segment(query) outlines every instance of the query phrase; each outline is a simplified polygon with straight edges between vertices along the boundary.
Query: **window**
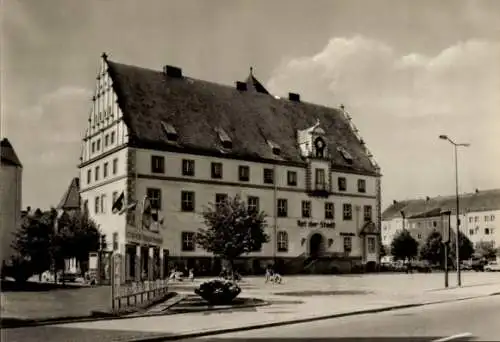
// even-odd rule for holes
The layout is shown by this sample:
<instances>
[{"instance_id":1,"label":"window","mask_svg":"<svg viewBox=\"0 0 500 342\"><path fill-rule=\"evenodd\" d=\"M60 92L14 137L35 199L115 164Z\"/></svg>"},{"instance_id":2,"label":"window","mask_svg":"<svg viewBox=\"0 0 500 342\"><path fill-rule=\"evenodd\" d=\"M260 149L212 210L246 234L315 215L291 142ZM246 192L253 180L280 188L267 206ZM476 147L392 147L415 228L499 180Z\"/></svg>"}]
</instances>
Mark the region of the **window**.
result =
<instances>
[{"instance_id":1,"label":"window","mask_svg":"<svg viewBox=\"0 0 500 342\"><path fill-rule=\"evenodd\" d=\"M489 220L489 216L484 216L484 221L488 222L487 221Z\"/></svg>"},{"instance_id":2,"label":"window","mask_svg":"<svg viewBox=\"0 0 500 342\"><path fill-rule=\"evenodd\" d=\"M358 192L361 193L365 193L366 191L366 180L362 179L358 179Z\"/></svg>"},{"instance_id":3,"label":"window","mask_svg":"<svg viewBox=\"0 0 500 342\"><path fill-rule=\"evenodd\" d=\"M106 211L106 195L104 194L102 195L101 196L101 201L100 199L101 208L100 212L103 213L107 212Z\"/></svg>"},{"instance_id":4,"label":"window","mask_svg":"<svg viewBox=\"0 0 500 342\"><path fill-rule=\"evenodd\" d=\"M311 201L302 201L302 217L305 218L309 218L312 216L311 209Z\"/></svg>"},{"instance_id":5,"label":"window","mask_svg":"<svg viewBox=\"0 0 500 342\"><path fill-rule=\"evenodd\" d=\"M105 162L103 166L103 176L105 179L108 175L108 162Z\"/></svg>"},{"instance_id":6,"label":"window","mask_svg":"<svg viewBox=\"0 0 500 342\"><path fill-rule=\"evenodd\" d=\"M95 197L94 210L94 211L97 215L100 211L100 197Z\"/></svg>"},{"instance_id":7,"label":"window","mask_svg":"<svg viewBox=\"0 0 500 342\"><path fill-rule=\"evenodd\" d=\"M104 140L104 145L106 148L109 144L109 136L110 135L106 134Z\"/></svg>"},{"instance_id":8,"label":"window","mask_svg":"<svg viewBox=\"0 0 500 342\"><path fill-rule=\"evenodd\" d=\"M215 203L217 207L221 206L222 205L227 201L228 197L228 195L227 194L217 193L219 194L215 194Z\"/></svg>"},{"instance_id":9,"label":"window","mask_svg":"<svg viewBox=\"0 0 500 342\"><path fill-rule=\"evenodd\" d=\"M116 251L119 249L118 237L118 233L116 232L115 231L112 235L113 250Z\"/></svg>"},{"instance_id":10,"label":"window","mask_svg":"<svg viewBox=\"0 0 500 342\"><path fill-rule=\"evenodd\" d=\"M114 144L115 140L115 132L113 132L115 131L111 132L110 140L110 144Z\"/></svg>"},{"instance_id":11,"label":"window","mask_svg":"<svg viewBox=\"0 0 500 342\"><path fill-rule=\"evenodd\" d=\"M99 180L99 176L100 168L101 167L97 166L95 168L95 181L98 181Z\"/></svg>"},{"instance_id":12,"label":"window","mask_svg":"<svg viewBox=\"0 0 500 342\"><path fill-rule=\"evenodd\" d=\"M365 205L363 209L364 209L364 220L365 222L372 221L372 206L368 205Z\"/></svg>"},{"instance_id":13,"label":"window","mask_svg":"<svg viewBox=\"0 0 500 342\"><path fill-rule=\"evenodd\" d=\"M82 211L83 209L83 211L88 213L89 208L88 205L89 207L89 202L88 200L84 200L83 203Z\"/></svg>"},{"instance_id":14,"label":"window","mask_svg":"<svg viewBox=\"0 0 500 342\"><path fill-rule=\"evenodd\" d=\"M99 138L96 142L96 150L99 151L100 151L101 145L101 141Z\"/></svg>"},{"instance_id":15,"label":"window","mask_svg":"<svg viewBox=\"0 0 500 342\"><path fill-rule=\"evenodd\" d=\"M293 171L288 171L287 174L287 184L290 186L296 186L297 184L297 172Z\"/></svg>"},{"instance_id":16,"label":"window","mask_svg":"<svg viewBox=\"0 0 500 342\"><path fill-rule=\"evenodd\" d=\"M265 184L273 184L274 182L274 170L272 169L264 168L263 175L263 179Z\"/></svg>"},{"instance_id":17,"label":"window","mask_svg":"<svg viewBox=\"0 0 500 342\"><path fill-rule=\"evenodd\" d=\"M195 161L193 160L182 159L182 175L187 176L194 176L195 172Z\"/></svg>"},{"instance_id":18,"label":"window","mask_svg":"<svg viewBox=\"0 0 500 342\"><path fill-rule=\"evenodd\" d=\"M287 199L278 199L277 202L277 216L280 217L287 217Z\"/></svg>"},{"instance_id":19,"label":"window","mask_svg":"<svg viewBox=\"0 0 500 342\"><path fill-rule=\"evenodd\" d=\"M195 237L195 233L193 232L182 232L181 237L182 235L182 251L194 251L195 249L195 240L194 242Z\"/></svg>"},{"instance_id":20,"label":"window","mask_svg":"<svg viewBox=\"0 0 500 342\"><path fill-rule=\"evenodd\" d=\"M420 233L418 233L417 236L418 239L422 239L422 234Z\"/></svg>"},{"instance_id":21,"label":"window","mask_svg":"<svg viewBox=\"0 0 500 342\"><path fill-rule=\"evenodd\" d=\"M288 250L288 233L284 231L279 231L277 237L277 248L278 252L287 252Z\"/></svg>"},{"instance_id":22,"label":"window","mask_svg":"<svg viewBox=\"0 0 500 342\"><path fill-rule=\"evenodd\" d=\"M343 204L343 220L352 220L352 205L350 204Z\"/></svg>"},{"instance_id":23,"label":"window","mask_svg":"<svg viewBox=\"0 0 500 342\"><path fill-rule=\"evenodd\" d=\"M257 211L257 213L260 209L259 208L259 197L253 196L248 196L248 210L251 211Z\"/></svg>"},{"instance_id":24,"label":"window","mask_svg":"<svg viewBox=\"0 0 500 342\"><path fill-rule=\"evenodd\" d=\"M368 237L367 240L368 253L372 253L370 254L376 253L376 242L375 237Z\"/></svg>"},{"instance_id":25,"label":"window","mask_svg":"<svg viewBox=\"0 0 500 342\"><path fill-rule=\"evenodd\" d=\"M112 170L114 176L117 172L118 170L118 160L116 157L114 160L113 158L113 161Z\"/></svg>"},{"instance_id":26,"label":"window","mask_svg":"<svg viewBox=\"0 0 500 342\"><path fill-rule=\"evenodd\" d=\"M232 147L232 142L230 138L226 132L221 128L217 128L215 131L217 132L218 136L223 147L223 148L227 149L231 149Z\"/></svg>"},{"instance_id":27,"label":"window","mask_svg":"<svg viewBox=\"0 0 500 342\"><path fill-rule=\"evenodd\" d=\"M154 173L164 173L165 171L165 158L162 156L158 156L152 155L151 158L151 172Z\"/></svg>"},{"instance_id":28,"label":"window","mask_svg":"<svg viewBox=\"0 0 500 342\"><path fill-rule=\"evenodd\" d=\"M326 190L326 186L325 171L324 169L315 169L316 191L317 190Z\"/></svg>"},{"instance_id":29,"label":"window","mask_svg":"<svg viewBox=\"0 0 500 342\"><path fill-rule=\"evenodd\" d=\"M325 205L325 219L334 219L334 204L331 202L326 202Z\"/></svg>"},{"instance_id":30,"label":"window","mask_svg":"<svg viewBox=\"0 0 500 342\"><path fill-rule=\"evenodd\" d=\"M344 252L349 253L352 251L352 238L349 236L344 236L343 239L343 246Z\"/></svg>"},{"instance_id":31,"label":"window","mask_svg":"<svg viewBox=\"0 0 500 342\"><path fill-rule=\"evenodd\" d=\"M494 221L495 219L495 215L491 215L490 217L490 221Z\"/></svg>"},{"instance_id":32,"label":"window","mask_svg":"<svg viewBox=\"0 0 500 342\"><path fill-rule=\"evenodd\" d=\"M95 153L95 142L92 142L91 147L91 152L94 153Z\"/></svg>"},{"instance_id":33,"label":"window","mask_svg":"<svg viewBox=\"0 0 500 342\"><path fill-rule=\"evenodd\" d=\"M347 182L345 177L339 177L338 180L338 190L341 191L346 191L347 187Z\"/></svg>"},{"instance_id":34,"label":"window","mask_svg":"<svg viewBox=\"0 0 500 342\"><path fill-rule=\"evenodd\" d=\"M222 179L223 175L223 168L222 163L216 162L212 162L211 165L211 177L214 179Z\"/></svg>"},{"instance_id":35,"label":"window","mask_svg":"<svg viewBox=\"0 0 500 342\"><path fill-rule=\"evenodd\" d=\"M337 149L341 154L345 160L348 164L352 164L353 160L353 159L349 152L342 147L338 147Z\"/></svg>"},{"instance_id":36,"label":"window","mask_svg":"<svg viewBox=\"0 0 500 342\"><path fill-rule=\"evenodd\" d=\"M161 121L161 123L163 130L166 135L168 140L171 141L176 141L178 137L178 134L175 128L172 124Z\"/></svg>"},{"instance_id":37,"label":"window","mask_svg":"<svg viewBox=\"0 0 500 342\"><path fill-rule=\"evenodd\" d=\"M484 234L487 235L491 234L490 233L490 232L489 228L485 228L484 230Z\"/></svg>"},{"instance_id":38,"label":"window","mask_svg":"<svg viewBox=\"0 0 500 342\"><path fill-rule=\"evenodd\" d=\"M190 212L194 211L194 210L195 202L194 204L195 197L195 193L191 191L182 191L181 194L181 207L182 211Z\"/></svg>"},{"instance_id":39,"label":"window","mask_svg":"<svg viewBox=\"0 0 500 342\"><path fill-rule=\"evenodd\" d=\"M87 172L87 184L90 184L91 182L91 169L88 169Z\"/></svg>"},{"instance_id":40,"label":"window","mask_svg":"<svg viewBox=\"0 0 500 342\"><path fill-rule=\"evenodd\" d=\"M469 235L474 235L474 229L469 229Z\"/></svg>"},{"instance_id":41,"label":"window","mask_svg":"<svg viewBox=\"0 0 500 342\"><path fill-rule=\"evenodd\" d=\"M433 227L437 227L437 221L433 221L432 223Z\"/></svg>"},{"instance_id":42,"label":"window","mask_svg":"<svg viewBox=\"0 0 500 342\"><path fill-rule=\"evenodd\" d=\"M112 194L112 205L114 205L114 204L118 198L118 192L116 191L115 190Z\"/></svg>"},{"instance_id":43,"label":"window","mask_svg":"<svg viewBox=\"0 0 500 342\"><path fill-rule=\"evenodd\" d=\"M154 209L161 210L161 189L155 188L147 188L147 197L149 198L151 205L152 208Z\"/></svg>"},{"instance_id":44,"label":"window","mask_svg":"<svg viewBox=\"0 0 500 342\"><path fill-rule=\"evenodd\" d=\"M479 217L477 216L475 216L474 219L475 222L479 222Z\"/></svg>"},{"instance_id":45,"label":"window","mask_svg":"<svg viewBox=\"0 0 500 342\"><path fill-rule=\"evenodd\" d=\"M249 181L250 171L250 170L249 166L244 166L240 165L239 168L239 180L242 181Z\"/></svg>"},{"instance_id":46,"label":"window","mask_svg":"<svg viewBox=\"0 0 500 342\"><path fill-rule=\"evenodd\" d=\"M473 217L469 217L469 223L472 223L473 221Z\"/></svg>"}]
</instances>

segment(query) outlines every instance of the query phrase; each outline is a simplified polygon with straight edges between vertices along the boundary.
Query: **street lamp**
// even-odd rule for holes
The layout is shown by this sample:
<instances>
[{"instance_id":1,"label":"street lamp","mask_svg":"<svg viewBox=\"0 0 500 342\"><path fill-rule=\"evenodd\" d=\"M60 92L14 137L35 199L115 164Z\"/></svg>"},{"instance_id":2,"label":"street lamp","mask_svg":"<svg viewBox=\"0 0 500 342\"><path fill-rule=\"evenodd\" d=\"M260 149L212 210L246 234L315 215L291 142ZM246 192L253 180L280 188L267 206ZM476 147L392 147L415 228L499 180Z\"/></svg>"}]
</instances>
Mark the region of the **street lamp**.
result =
<instances>
[{"instance_id":1,"label":"street lamp","mask_svg":"<svg viewBox=\"0 0 500 342\"><path fill-rule=\"evenodd\" d=\"M445 288L448 288L449 285L448 276L449 271L448 266L448 260L450 236L450 227L451 215L451 211L444 211L440 213L441 219L442 237L442 242L444 246L444 260L445 282Z\"/></svg>"},{"instance_id":2,"label":"street lamp","mask_svg":"<svg viewBox=\"0 0 500 342\"><path fill-rule=\"evenodd\" d=\"M454 147L455 169L456 205L456 253L457 275L457 284L460 288L461 284L460 258L459 234L460 230L459 205L458 181L458 158L457 151L458 147L467 147L471 145L467 143L456 143L452 140L446 135L440 135L439 138L443 140L446 140L451 143Z\"/></svg>"}]
</instances>

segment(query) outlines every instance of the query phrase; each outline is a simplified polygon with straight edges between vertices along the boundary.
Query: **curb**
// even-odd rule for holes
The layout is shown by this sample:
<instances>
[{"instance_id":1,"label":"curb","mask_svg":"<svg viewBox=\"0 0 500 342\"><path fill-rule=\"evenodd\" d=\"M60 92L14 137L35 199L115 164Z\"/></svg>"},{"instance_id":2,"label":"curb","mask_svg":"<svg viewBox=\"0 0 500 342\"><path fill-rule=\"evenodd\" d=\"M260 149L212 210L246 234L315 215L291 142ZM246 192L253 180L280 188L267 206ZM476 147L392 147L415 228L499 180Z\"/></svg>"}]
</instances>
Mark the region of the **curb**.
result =
<instances>
[{"instance_id":1,"label":"curb","mask_svg":"<svg viewBox=\"0 0 500 342\"><path fill-rule=\"evenodd\" d=\"M448 300L442 300L429 302L398 305L372 309L360 310L350 312L305 318L293 319L286 321L262 323L246 326L231 328L225 328L212 330L208 330L182 334L177 335L167 334L159 336L131 339L125 342L159 342L179 340L196 338L208 336L238 332L268 328L311 322L337 318L353 316L365 314L371 314L396 310L399 310L424 306L455 302L500 295L500 292L495 292L490 294L478 296L471 296Z\"/></svg>"},{"instance_id":2,"label":"curb","mask_svg":"<svg viewBox=\"0 0 500 342\"><path fill-rule=\"evenodd\" d=\"M111 314L102 313L102 316L80 316L68 318L58 318L42 320L25 320L27 321L20 320L5 324L6 323L0 322L0 329L12 329L53 325L76 323L96 322L101 321L118 320L138 318L143 317L166 316L204 312L213 312L235 310L258 307L271 305L270 302L264 300L260 303L252 304L247 304L236 307L212 308L203 310L186 312L172 312L168 313L164 312L148 314L135 314L126 313L121 316L114 316Z\"/></svg>"}]
</instances>

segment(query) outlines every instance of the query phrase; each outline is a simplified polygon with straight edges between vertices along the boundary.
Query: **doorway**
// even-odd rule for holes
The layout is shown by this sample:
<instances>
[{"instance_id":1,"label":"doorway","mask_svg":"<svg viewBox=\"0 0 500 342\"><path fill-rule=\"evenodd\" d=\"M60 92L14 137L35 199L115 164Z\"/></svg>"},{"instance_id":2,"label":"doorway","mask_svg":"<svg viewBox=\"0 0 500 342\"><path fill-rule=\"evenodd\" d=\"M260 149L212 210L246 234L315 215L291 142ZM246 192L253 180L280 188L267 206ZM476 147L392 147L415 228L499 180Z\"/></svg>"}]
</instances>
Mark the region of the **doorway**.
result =
<instances>
[{"instance_id":1,"label":"doorway","mask_svg":"<svg viewBox=\"0 0 500 342\"><path fill-rule=\"evenodd\" d=\"M310 250L310 257L315 258L317 258L321 254L323 247L323 237L320 233L316 233L311 236L309 244Z\"/></svg>"}]
</instances>

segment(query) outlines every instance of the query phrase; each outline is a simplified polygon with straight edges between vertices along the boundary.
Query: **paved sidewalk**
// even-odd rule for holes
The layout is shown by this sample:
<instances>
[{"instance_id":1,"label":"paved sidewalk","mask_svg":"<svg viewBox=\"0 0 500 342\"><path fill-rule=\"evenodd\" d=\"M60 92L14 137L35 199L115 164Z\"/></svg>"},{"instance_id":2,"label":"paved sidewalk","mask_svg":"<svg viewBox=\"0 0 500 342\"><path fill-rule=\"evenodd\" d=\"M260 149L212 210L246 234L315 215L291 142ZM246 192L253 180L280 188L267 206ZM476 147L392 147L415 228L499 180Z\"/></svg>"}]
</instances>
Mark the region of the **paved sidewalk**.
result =
<instances>
[{"instance_id":1,"label":"paved sidewalk","mask_svg":"<svg viewBox=\"0 0 500 342\"><path fill-rule=\"evenodd\" d=\"M282 296L270 294L264 299L276 302L270 306L254 308L248 311L197 313L166 316L146 317L109 321L63 324L58 327L85 329L135 331L143 331L149 333L164 333L170 335L187 335L205 332L223 331L245 327L278 324L283 322L310 319L329 316L345 315L363 311L375 311L390 307L395 307L428 304L443 301L450 301L490 295L500 292L500 284L449 289L445 291L431 291L427 290L413 293L385 295L374 293L369 294L300 297ZM303 303L295 303L291 301L303 300Z\"/></svg>"}]
</instances>

